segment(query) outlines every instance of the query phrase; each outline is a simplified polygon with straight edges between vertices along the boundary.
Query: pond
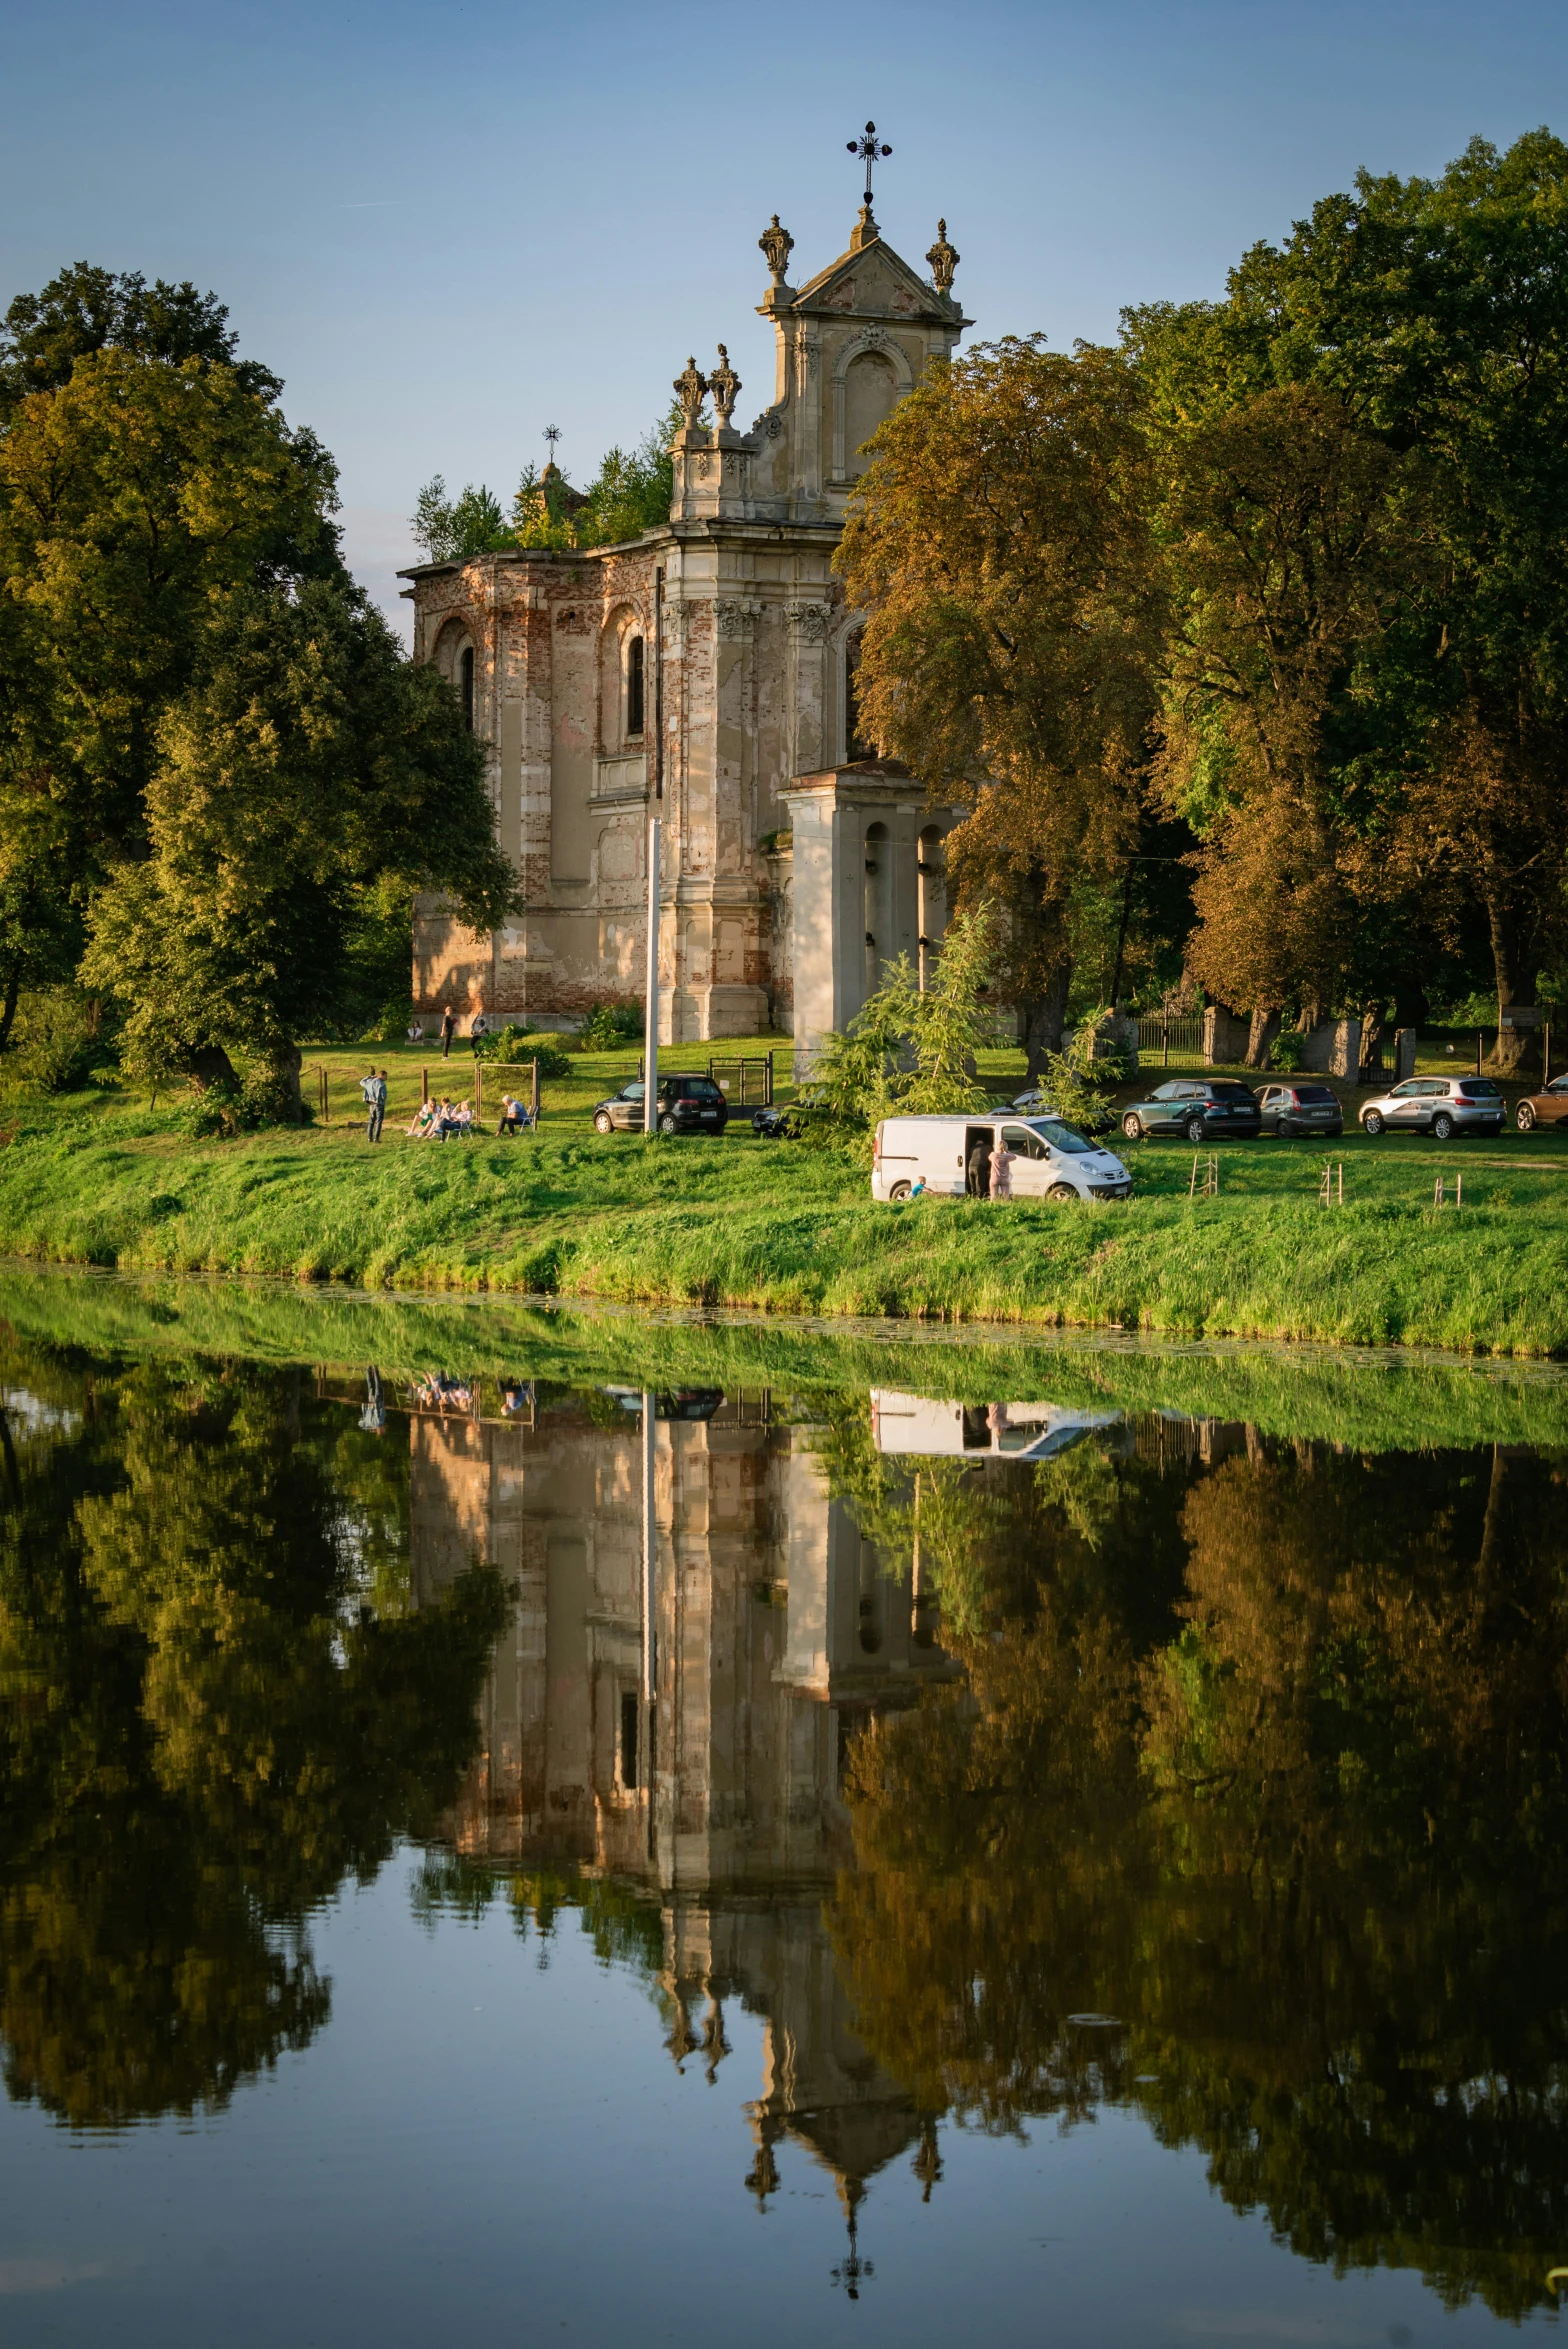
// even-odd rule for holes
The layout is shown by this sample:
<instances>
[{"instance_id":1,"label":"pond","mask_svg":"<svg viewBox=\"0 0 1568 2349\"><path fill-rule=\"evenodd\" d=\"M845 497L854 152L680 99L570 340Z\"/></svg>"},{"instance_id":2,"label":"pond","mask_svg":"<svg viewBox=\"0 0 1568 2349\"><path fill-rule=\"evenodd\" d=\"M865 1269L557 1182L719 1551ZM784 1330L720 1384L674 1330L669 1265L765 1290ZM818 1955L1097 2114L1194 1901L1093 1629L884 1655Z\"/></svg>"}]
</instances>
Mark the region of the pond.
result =
<instances>
[{"instance_id":1,"label":"pond","mask_svg":"<svg viewBox=\"0 0 1568 2349\"><path fill-rule=\"evenodd\" d=\"M0 2320L8 2343L528 2340L829 2341L1470 2343L1557 2316L1549 2272L1568 2258L1568 1379L1442 1364L807 1333L352 1301L0 1274Z\"/></svg>"}]
</instances>

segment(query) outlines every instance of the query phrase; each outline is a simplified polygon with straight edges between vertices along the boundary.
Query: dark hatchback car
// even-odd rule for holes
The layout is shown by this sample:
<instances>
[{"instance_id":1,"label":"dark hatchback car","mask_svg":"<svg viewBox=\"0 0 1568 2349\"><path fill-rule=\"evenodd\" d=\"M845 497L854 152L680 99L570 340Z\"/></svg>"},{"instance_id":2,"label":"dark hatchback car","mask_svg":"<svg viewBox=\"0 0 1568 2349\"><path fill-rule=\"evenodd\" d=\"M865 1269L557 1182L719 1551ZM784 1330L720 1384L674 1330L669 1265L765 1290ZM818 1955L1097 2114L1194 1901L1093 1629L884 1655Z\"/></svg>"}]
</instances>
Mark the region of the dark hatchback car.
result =
<instances>
[{"instance_id":1,"label":"dark hatchback car","mask_svg":"<svg viewBox=\"0 0 1568 2349\"><path fill-rule=\"evenodd\" d=\"M656 1099L658 1131L668 1135L691 1132L724 1133L728 1117L728 1103L717 1081L705 1075L677 1074L659 1078ZM599 1134L644 1130L645 1084L636 1078L594 1107L593 1124Z\"/></svg>"},{"instance_id":2,"label":"dark hatchback car","mask_svg":"<svg viewBox=\"0 0 1568 2349\"><path fill-rule=\"evenodd\" d=\"M1344 1131L1342 1104L1329 1086L1292 1080L1266 1085L1261 1095L1260 1112L1263 1125L1279 1137L1312 1134L1338 1138Z\"/></svg>"},{"instance_id":3,"label":"dark hatchback car","mask_svg":"<svg viewBox=\"0 0 1568 2349\"><path fill-rule=\"evenodd\" d=\"M1195 1142L1231 1135L1243 1138L1257 1136L1262 1127L1258 1100L1249 1087L1235 1080L1170 1080L1145 1099L1130 1106L1122 1113L1121 1130L1133 1142L1146 1136L1180 1134Z\"/></svg>"}]
</instances>

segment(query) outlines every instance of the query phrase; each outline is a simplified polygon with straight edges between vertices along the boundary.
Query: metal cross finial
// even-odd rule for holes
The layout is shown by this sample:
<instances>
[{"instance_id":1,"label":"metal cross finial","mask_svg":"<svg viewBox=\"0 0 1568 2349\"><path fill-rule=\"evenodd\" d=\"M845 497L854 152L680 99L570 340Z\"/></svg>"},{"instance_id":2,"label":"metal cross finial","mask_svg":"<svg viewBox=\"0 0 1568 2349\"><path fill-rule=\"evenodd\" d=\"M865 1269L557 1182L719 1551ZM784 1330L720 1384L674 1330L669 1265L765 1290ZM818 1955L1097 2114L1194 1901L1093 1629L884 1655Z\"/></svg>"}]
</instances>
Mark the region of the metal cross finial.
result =
<instances>
[{"instance_id":1,"label":"metal cross finial","mask_svg":"<svg viewBox=\"0 0 1568 2349\"><path fill-rule=\"evenodd\" d=\"M877 143L875 122L867 121L863 135L858 139L847 142L847 151L864 160L866 169L865 188L865 204L869 210L872 198L872 174L874 160L891 156L891 146Z\"/></svg>"},{"instance_id":2,"label":"metal cross finial","mask_svg":"<svg viewBox=\"0 0 1568 2349\"><path fill-rule=\"evenodd\" d=\"M544 429L543 436L547 443L547 465L554 463L555 446L561 437L560 428L552 424Z\"/></svg>"}]
</instances>

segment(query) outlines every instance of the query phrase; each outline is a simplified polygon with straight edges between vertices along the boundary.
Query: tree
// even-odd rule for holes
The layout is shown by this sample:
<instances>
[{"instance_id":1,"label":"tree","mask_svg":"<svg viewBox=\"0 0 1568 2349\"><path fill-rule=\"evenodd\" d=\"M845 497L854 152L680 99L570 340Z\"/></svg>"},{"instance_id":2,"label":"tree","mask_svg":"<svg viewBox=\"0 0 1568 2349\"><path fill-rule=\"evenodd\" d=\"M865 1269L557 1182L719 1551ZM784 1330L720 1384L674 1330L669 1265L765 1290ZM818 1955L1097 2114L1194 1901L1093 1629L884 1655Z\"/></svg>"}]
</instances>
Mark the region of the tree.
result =
<instances>
[{"instance_id":1,"label":"tree","mask_svg":"<svg viewBox=\"0 0 1568 2349\"><path fill-rule=\"evenodd\" d=\"M17 784L0 787L0 1055L10 1048L21 990L70 982L82 945L81 914L72 897L69 826L45 789Z\"/></svg>"},{"instance_id":2,"label":"tree","mask_svg":"<svg viewBox=\"0 0 1568 2349\"><path fill-rule=\"evenodd\" d=\"M1171 627L1160 777L1167 795L1205 837L1193 896L1199 924L1188 948L1191 970L1222 1001L1274 1011L1295 1002L1315 1017L1349 995L1386 992L1387 976L1357 905L1357 826L1366 816L1345 776L1359 663L1374 655L1416 573L1420 535L1401 497L1401 463L1381 439L1359 428L1341 400L1318 387L1288 385L1261 391L1218 417L1159 432L1160 533L1170 584Z\"/></svg>"},{"instance_id":3,"label":"tree","mask_svg":"<svg viewBox=\"0 0 1568 2349\"><path fill-rule=\"evenodd\" d=\"M948 929L927 988L920 988L907 956L897 957L842 1035L828 1035L800 1101L811 1114L807 1136L825 1142L849 1139L868 1152L870 1130L886 1115L978 1109L988 1097L975 1076L975 1052L991 1039L995 1011L986 1001L995 959L996 923L992 907L983 903L957 915Z\"/></svg>"},{"instance_id":4,"label":"tree","mask_svg":"<svg viewBox=\"0 0 1568 2349\"><path fill-rule=\"evenodd\" d=\"M47 790L71 827L73 880L88 888L114 855L136 852L145 840L144 801L164 710L190 685L214 600L232 590L337 574L335 468L311 434L295 431L229 367L191 358L176 364L107 348L77 359L66 384L25 399L0 441L0 773Z\"/></svg>"},{"instance_id":5,"label":"tree","mask_svg":"<svg viewBox=\"0 0 1568 2349\"><path fill-rule=\"evenodd\" d=\"M229 368L242 388L270 402L282 391L282 381L258 362L238 359L236 334L227 327L228 311L212 293L201 294L189 280L175 285L159 279L149 288L140 272L117 274L83 261L67 269L36 294L20 294L11 303L0 326L0 424L7 420L29 394L59 389L69 382L76 360L108 347L177 365L197 361Z\"/></svg>"},{"instance_id":6,"label":"tree","mask_svg":"<svg viewBox=\"0 0 1568 2349\"><path fill-rule=\"evenodd\" d=\"M465 560L475 555L516 546L518 542L495 495L484 485L467 485L455 501L448 498L444 477L438 474L421 488L410 524L412 534L430 562Z\"/></svg>"},{"instance_id":7,"label":"tree","mask_svg":"<svg viewBox=\"0 0 1568 2349\"><path fill-rule=\"evenodd\" d=\"M1004 992L1022 1007L1031 1072L1060 1041L1070 970L1074 887L1119 876L1138 836L1140 788L1160 650L1161 596L1147 516L1148 466L1137 374L1117 353L1081 346L1072 358L1048 352L1037 339L1004 341L932 370L877 432L837 558L851 602L868 612L857 682L860 728L944 797L966 801L971 812L945 842L958 901L995 898L1008 915Z\"/></svg>"},{"instance_id":8,"label":"tree","mask_svg":"<svg viewBox=\"0 0 1568 2349\"><path fill-rule=\"evenodd\" d=\"M1568 829L1560 780L1568 734L1568 598L1559 551L1568 532L1568 148L1542 129L1502 153L1478 139L1436 180L1359 175L1354 191L1322 200L1282 247L1256 246L1233 273L1226 303L1134 313L1128 332L1157 409L1189 429L1241 408L1271 387L1313 385L1342 404L1357 430L1381 441L1402 471L1402 499L1417 513L1427 556L1391 622L1356 657L1362 738L1343 744L1343 780L1372 804L1357 830L1368 855L1405 880L1405 902L1424 900L1444 854L1463 842L1460 881L1476 909L1499 1001L1533 1001L1540 968L1560 966L1565 944L1560 921ZM1504 1036L1505 1062L1520 1048Z\"/></svg>"},{"instance_id":9,"label":"tree","mask_svg":"<svg viewBox=\"0 0 1568 2349\"><path fill-rule=\"evenodd\" d=\"M200 681L167 710L157 736L158 762L146 795L148 854L123 860L94 902L83 977L125 1006L124 1052L129 1067L149 1075L186 1067L232 1077L235 1058L259 1063L265 1085L284 1106L297 1101L298 1040L332 1023L354 978L348 946L360 895L369 883L396 875L405 889L446 888L474 927L494 928L513 904L514 876L495 844L480 747L463 727L450 688L429 669L411 667L362 593L343 580L308 582L293 596L280 589L235 591L215 610L198 664Z\"/></svg>"}]
</instances>

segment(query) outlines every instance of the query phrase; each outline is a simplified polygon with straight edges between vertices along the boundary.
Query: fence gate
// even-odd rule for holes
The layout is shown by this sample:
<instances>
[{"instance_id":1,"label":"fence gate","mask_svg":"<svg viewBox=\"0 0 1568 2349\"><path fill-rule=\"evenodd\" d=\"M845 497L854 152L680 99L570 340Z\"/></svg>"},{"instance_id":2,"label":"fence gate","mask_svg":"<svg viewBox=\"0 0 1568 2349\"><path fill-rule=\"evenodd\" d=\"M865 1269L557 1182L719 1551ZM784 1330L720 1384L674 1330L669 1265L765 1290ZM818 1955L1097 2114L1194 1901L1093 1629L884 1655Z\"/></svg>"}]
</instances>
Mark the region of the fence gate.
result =
<instances>
[{"instance_id":1,"label":"fence gate","mask_svg":"<svg viewBox=\"0 0 1568 2349\"><path fill-rule=\"evenodd\" d=\"M1138 1019L1138 1048L1141 1067L1147 1068L1157 1062L1163 1068L1203 1068L1204 1023L1202 1015L1169 1016L1156 1014Z\"/></svg>"}]
</instances>

